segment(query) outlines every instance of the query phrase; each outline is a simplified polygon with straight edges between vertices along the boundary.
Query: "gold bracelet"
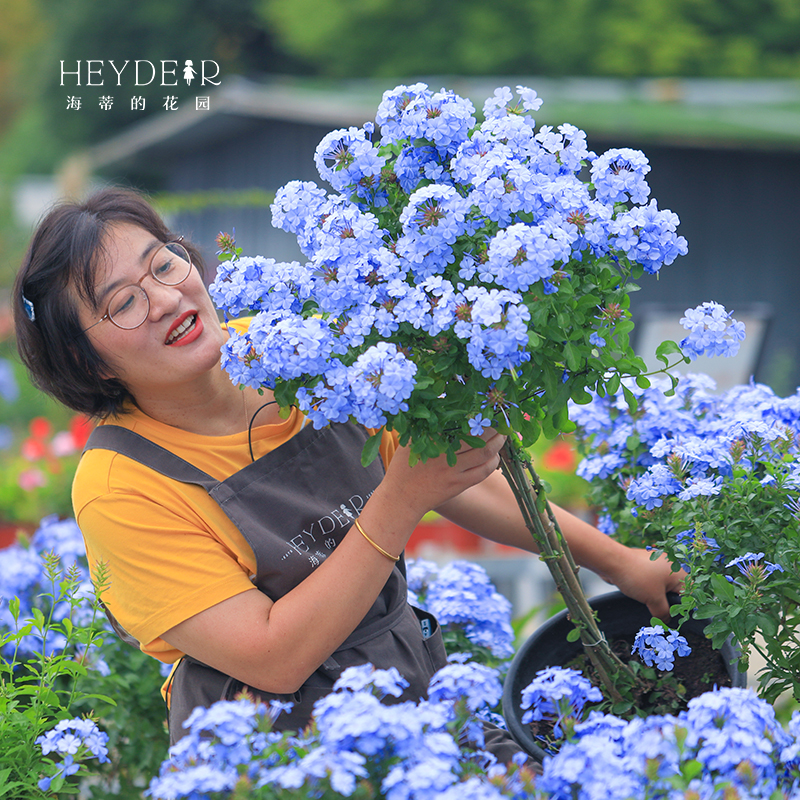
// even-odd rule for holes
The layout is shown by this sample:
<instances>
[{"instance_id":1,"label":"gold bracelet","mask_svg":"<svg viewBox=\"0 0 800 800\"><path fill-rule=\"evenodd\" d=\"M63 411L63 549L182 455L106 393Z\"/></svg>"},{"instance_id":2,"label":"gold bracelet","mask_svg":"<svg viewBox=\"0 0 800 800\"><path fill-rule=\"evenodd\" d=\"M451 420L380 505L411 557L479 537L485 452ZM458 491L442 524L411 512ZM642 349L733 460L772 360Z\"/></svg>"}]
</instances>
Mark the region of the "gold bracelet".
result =
<instances>
[{"instance_id":1,"label":"gold bracelet","mask_svg":"<svg viewBox=\"0 0 800 800\"><path fill-rule=\"evenodd\" d=\"M395 563L399 561L399 556L394 556L381 547L366 534L359 522L358 519L354 519L356 527L369 544L373 546L377 551L390 560Z\"/></svg>"}]
</instances>

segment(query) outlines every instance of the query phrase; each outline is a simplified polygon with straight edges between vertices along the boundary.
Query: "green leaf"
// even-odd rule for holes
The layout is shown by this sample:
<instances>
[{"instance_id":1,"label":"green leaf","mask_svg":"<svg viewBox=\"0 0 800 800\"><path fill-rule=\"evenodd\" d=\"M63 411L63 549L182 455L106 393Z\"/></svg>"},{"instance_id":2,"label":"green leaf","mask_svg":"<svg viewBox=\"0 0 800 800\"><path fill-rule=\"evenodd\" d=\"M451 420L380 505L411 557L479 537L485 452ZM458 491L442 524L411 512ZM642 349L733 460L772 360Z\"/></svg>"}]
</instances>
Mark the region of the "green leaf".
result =
<instances>
[{"instance_id":1,"label":"green leaf","mask_svg":"<svg viewBox=\"0 0 800 800\"><path fill-rule=\"evenodd\" d=\"M776 636L778 632L778 624L777 620L768 614L762 613L757 613L752 618L760 632L766 639Z\"/></svg>"},{"instance_id":2,"label":"green leaf","mask_svg":"<svg viewBox=\"0 0 800 800\"><path fill-rule=\"evenodd\" d=\"M698 776L702 771L703 768L701 763L694 758L683 763L681 767L681 771L683 775L687 780L691 780Z\"/></svg>"},{"instance_id":3,"label":"green leaf","mask_svg":"<svg viewBox=\"0 0 800 800\"><path fill-rule=\"evenodd\" d=\"M665 366L669 364L669 355L674 354L680 355L683 359L683 353L678 344L671 340L664 340L656 349L656 356Z\"/></svg>"},{"instance_id":4,"label":"green leaf","mask_svg":"<svg viewBox=\"0 0 800 800\"><path fill-rule=\"evenodd\" d=\"M627 403L629 410L630 414L635 414L638 408L638 401L634 394L624 385L622 385L623 395Z\"/></svg>"},{"instance_id":5,"label":"green leaf","mask_svg":"<svg viewBox=\"0 0 800 800\"><path fill-rule=\"evenodd\" d=\"M362 466L366 467L373 462L378 455L383 435L383 429L381 428L378 432L369 437L364 446L362 452L361 460Z\"/></svg>"},{"instance_id":6,"label":"green leaf","mask_svg":"<svg viewBox=\"0 0 800 800\"><path fill-rule=\"evenodd\" d=\"M577 642L580 638L580 630L577 628L572 628L567 635L567 641L572 642Z\"/></svg>"},{"instance_id":7,"label":"green leaf","mask_svg":"<svg viewBox=\"0 0 800 800\"><path fill-rule=\"evenodd\" d=\"M711 576L711 581L718 599L730 603L734 603L736 596L733 584L729 583L724 576L717 574Z\"/></svg>"},{"instance_id":8,"label":"green leaf","mask_svg":"<svg viewBox=\"0 0 800 800\"><path fill-rule=\"evenodd\" d=\"M585 387L576 387L572 394L572 400L579 405L589 404L593 399L592 395L587 392Z\"/></svg>"},{"instance_id":9,"label":"green leaf","mask_svg":"<svg viewBox=\"0 0 800 800\"><path fill-rule=\"evenodd\" d=\"M35 607L31 609L32 618L34 623L38 631L43 631L46 625L45 618L43 612L38 608Z\"/></svg>"},{"instance_id":10,"label":"green leaf","mask_svg":"<svg viewBox=\"0 0 800 800\"><path fill-rule=\"evenodd\" d=\"M576 346L573 342L568 341L565 346L565 353L567 364L570 370L575 372L580 369L582 362L582 354L580 348Z\"/></svg>"},{"instance_id":11,"label":"green leaf","mask_svg":"<svg viewBox=\"0 0 800 800\"><path fill-rule=\"evenodd\" d=\"M612 704L610 711L613 714L619 716L623 716L627 714L633 707L633 703L630 701L624 701L624 700L617 703Z\"/></svg>"}]
</instances>

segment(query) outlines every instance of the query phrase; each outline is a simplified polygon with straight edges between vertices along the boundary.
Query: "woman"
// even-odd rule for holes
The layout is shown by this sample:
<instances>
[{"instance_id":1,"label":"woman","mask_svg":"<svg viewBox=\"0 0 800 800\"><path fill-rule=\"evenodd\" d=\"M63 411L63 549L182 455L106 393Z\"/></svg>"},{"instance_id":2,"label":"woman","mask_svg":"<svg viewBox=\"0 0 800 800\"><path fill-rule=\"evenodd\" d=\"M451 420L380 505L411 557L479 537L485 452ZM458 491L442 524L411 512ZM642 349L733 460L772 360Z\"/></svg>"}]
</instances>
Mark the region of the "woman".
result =
<instances>
[{"instance_id":1,"label":"woman","mask_svg":"<svg viewBox=\"0 0 800 800\"><path fill-rule=\"evenodd\" d=\"M407 453L385 434L380 459L364 470L358 457L367 433L350 423L315 431L295 408L284 419L268 396L234 386L219 366L220 347L227 338L205 289L198 252L169 232L148 204L135 193L105 189L84 203L57 206L39 225L15 285L15 315L19 350L37 385L73 409L101 420L76 475L72 497L91 563L107 562L112 582L104 600L120 631L149 654L167 663L180 661L171 688L170 733L174 742L182 733L181 723L196 704L207 705L242 688L295 703L291 713L278 719L277 727L294 728L304 725L315 699L329 691L342 667L370 661L380 667L397 666L411 683L404 698L419 697L445 656L435 622L407 606L400 556L417 522L431 509L489 539L530 551L535 548L497 465L504 438L489 429L484 448L463 447L453 468L441 457L410 467ZM678 589L681 577L663 559L651 561L648 552L625 548L559 508L555 511L576 560L648 605L653 615L668 617L666 592Z\"/></svg>"}]
</instances>

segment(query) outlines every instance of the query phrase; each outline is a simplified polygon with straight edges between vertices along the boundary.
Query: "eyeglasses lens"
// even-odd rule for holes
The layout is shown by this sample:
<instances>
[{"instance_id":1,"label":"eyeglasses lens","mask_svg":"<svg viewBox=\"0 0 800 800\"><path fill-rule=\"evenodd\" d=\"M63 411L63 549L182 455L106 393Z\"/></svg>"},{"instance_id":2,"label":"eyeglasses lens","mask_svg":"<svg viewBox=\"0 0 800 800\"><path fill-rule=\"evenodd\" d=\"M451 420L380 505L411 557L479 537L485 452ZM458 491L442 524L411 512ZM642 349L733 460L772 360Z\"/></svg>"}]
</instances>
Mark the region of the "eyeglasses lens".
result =
<instances>
[{"instance_id":1,"label":"eyeglasses lens","mask_svg":"<svg viewBox=\"0 0 800 800\"><path fill-rule=\"evenodd\" d=\"M181 243L168 243L160 248L155 254L151 262L151 271L156 280L165 285L177 285L186 279L190 273L192 265L190 255Z\"/></svg>"},{"instance_id":2,"label":"eyeglasses lens","mask_svg":"<svg viewBox=\"0 0 800 800\"><path fill-rule=\"evenodd\" d=\"M144 323L149 313L149 299L144 289L138 284L131 284L119 290L113 295L109 304L109 317L114 324L123 329L133 329ZM190 255L180 243L169 243L159 248L154 255L150 265L150 273L160 284L172 286L179 284L189 276L192 266Z\"/></svg>"}]
</instances>

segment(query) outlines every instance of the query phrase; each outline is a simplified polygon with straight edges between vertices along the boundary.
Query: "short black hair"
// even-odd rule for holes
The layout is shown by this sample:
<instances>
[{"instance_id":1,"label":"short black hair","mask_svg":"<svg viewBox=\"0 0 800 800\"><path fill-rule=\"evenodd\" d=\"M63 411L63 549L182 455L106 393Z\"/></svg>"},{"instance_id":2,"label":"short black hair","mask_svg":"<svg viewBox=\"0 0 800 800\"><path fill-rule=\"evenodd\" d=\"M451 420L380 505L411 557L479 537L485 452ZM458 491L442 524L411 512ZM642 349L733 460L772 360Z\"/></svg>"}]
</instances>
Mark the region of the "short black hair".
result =
<instances>
[{"instance_id":1,"label":"short black hair","mask_svg":"<svg viewBox=\"0 0 800 800\"><path fill-rule=\"evenodd\" d=\"M38 225L16 278L13 293L13 308L18 352L36 386L73 410L99 419L122 413L127 402L135 400L123 383L115 378L102 377L112 374L112 369L98 354L81 327L76 300L82 299L97 311L98 306L95 288L96 269L105 252L109 227L116 223L128 223L141 227L164 244L177 239L143 195L127 189L105 188L81 202L66 201L55 206ZM192 244L182 241L202 275L204 269L201 255Z\"/></svg>"}]
</instances>

